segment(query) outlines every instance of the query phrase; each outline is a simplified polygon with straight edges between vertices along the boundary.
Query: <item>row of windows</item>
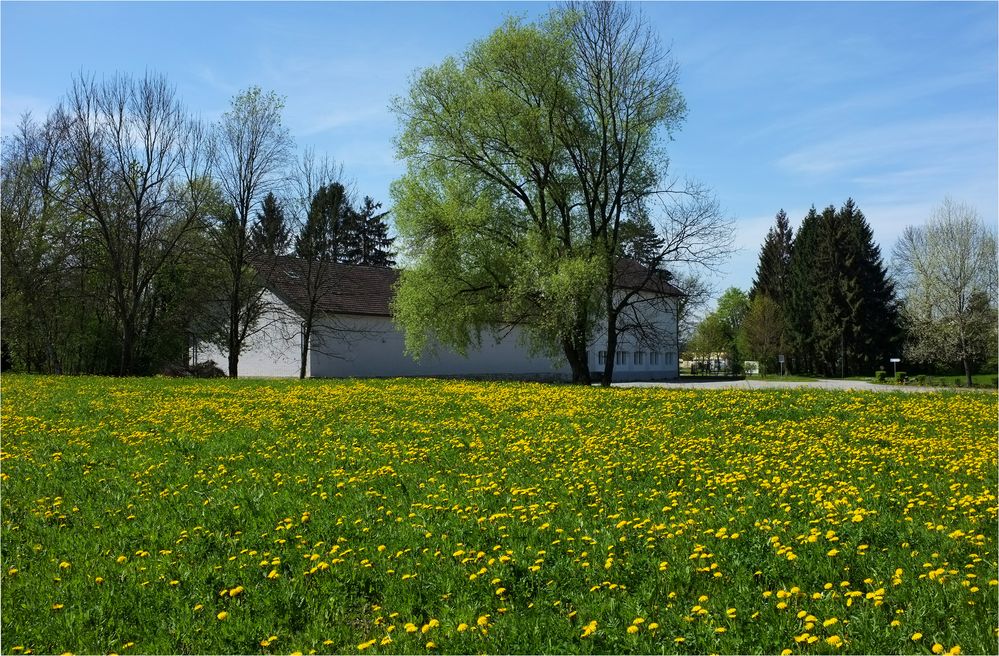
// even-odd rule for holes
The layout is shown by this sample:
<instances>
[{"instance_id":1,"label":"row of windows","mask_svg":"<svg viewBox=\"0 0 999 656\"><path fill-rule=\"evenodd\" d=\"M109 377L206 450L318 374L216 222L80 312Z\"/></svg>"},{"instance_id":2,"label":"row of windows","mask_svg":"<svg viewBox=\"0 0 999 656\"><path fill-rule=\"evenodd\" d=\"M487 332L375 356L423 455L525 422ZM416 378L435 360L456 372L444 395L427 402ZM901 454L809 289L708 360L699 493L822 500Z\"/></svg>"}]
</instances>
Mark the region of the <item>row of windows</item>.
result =
<instances>
[{"instance_id":1,"label":"row of windows","mask_svg":"<svg viewBox=\"0 0 999 656\"><path fill-rule=\"evenodd\" d=\"M631 352L618 350L615 354L615 365L626 365L630 362L636 366L644 365L647 361L649 365L655 366L662 363L667 365L676 362L676 353L671 351L660 352L658 351L639 351ZM605 364L607 356L607 351L598 351L598 364L601 365Z\"/></svg>"}]
</instances>

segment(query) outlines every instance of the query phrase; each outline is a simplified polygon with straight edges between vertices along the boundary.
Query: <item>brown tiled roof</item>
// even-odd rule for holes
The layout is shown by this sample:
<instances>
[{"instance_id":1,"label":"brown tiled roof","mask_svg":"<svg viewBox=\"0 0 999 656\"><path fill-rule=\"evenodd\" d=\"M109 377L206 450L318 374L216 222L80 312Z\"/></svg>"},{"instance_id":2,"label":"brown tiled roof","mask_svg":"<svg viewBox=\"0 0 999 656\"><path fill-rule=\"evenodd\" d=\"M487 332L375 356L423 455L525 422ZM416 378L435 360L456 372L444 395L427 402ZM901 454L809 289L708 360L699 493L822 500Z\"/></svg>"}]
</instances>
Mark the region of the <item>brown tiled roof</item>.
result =
<instances>
[{"instance_id":1,"label":"brown tiled roof","mask_svg":"<svg viewBox=\"0 0 999 656\"><path fill-rule=\"evenodd\" d=\"M331 263L322 264L324 291L320 299L318 310L324 313L391 317L390 307L399 273L398 269ZM254 259L254 265L267 287L294 310L300 312L308 306L308 291L306 283L309 269L307 261L293 256ZM638 289L668 296L681 296L683 292L668 282L663 272L654 272L650 275L647 268L635 260L623 259L617 262L616 285L623 289Z\"/></svg>"},{"instance_id":2,"label":"brown tiled roof","mask_svg":"<svg viewBox=\"0 0 999 656\"><path fill-rule=\"evenodd\" d=\"M323 313L380 316L391 317L390 304L394 294L394 287L400 272L392 268L330 263L324 263L321 269L324 275L323 288L318 309ZM254 265L267 287L285 302L294 310L299 312L308 305L308 292L306 282L309 269L307 261L290 255L255 260Z\"/></svg>"},{"instance_id":3,"label":"brown tiled roof","mask_svg":"<svg viewBox=\"0 0 999 656\"><path fill-rule=\"evenodd\" d=\"M683 292L668 282L669 274L663 271L651 271L645 266L636 260L624 257L616 262L615 283L616 287L622 289L637 289L667 296L684 296Z\"/></svg>"}]
</instances>

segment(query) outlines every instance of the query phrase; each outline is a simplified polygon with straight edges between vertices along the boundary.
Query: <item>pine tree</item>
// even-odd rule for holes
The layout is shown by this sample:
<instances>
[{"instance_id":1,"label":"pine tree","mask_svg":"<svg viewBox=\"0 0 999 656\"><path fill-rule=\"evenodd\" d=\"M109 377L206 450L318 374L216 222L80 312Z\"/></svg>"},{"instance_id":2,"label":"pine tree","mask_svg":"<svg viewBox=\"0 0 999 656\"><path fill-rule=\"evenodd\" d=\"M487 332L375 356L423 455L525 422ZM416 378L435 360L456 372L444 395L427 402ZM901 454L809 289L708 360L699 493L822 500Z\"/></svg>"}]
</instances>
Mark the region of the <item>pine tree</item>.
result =
<instances>
[{"instance_id":1,"label":"pine tree","mask_svg":"<svg viewBox=\"0 0 999 656\"><path fill-rule=\"evenodd\" d=\"M360 208L355 213L352 232L344 254L345 260L351 263L370 266L385 267L395 266L394 253L391 248L395 239L388 236L388 226L385 220L389 212L377 212L383 205L366 196L363 200Z\"/></svg>"},{"instance_id":2,"label":"pine tree","mask_svg":"<svg viewBox=\"0 0 999 656\"><path fill-rule=\"evenodd\" d=\"M285 254L291 242L291 236L285 221L284 210L272 192L268 193L262 202L261 211L256 214L256 219L250 230L249 240L251 252L260 255L276 256Z\"/></svg>"}]
</instances>

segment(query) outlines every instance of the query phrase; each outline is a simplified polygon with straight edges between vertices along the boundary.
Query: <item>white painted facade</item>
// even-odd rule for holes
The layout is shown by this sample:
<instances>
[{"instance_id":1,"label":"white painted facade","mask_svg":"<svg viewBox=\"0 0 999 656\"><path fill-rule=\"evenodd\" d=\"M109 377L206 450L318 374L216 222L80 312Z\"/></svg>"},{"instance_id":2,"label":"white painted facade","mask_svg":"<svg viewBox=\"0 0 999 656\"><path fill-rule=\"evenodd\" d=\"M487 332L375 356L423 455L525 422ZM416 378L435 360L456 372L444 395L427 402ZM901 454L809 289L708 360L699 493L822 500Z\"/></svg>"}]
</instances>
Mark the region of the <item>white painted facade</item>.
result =
<instances>
[{"instance_id":1,"label":"white painted facade","mask_svg":"<svg viewBox=\"0 0 999 656\"><path fill-rule=\"evenodd\" d=\"M532 356L521 340L522 330L514 326L499 340L485 332L478 348L470 348L467 357L443 347L432 348L417 361L405 353L403 333L388 316L346 315L317 326L314 332L307 368L308 377L359 377L442 376L552 380L568 380L571 372L563 357L552 359L542 356ZM268 293L266 300L271 308L265 315L261 329L248 340L239 361L240 377L298 377L302 334L299 317L274 294ZM644 343L628 334L619 337L614 381L666 379L678 377L678 355L670 343L675 343L675 298L660 299L661 333L667 337L656 344ZM228 355L217 347L201 344L192 353L192 360L202 362L212 359L225 371ZM606 340L600 334L589 350L589 368L594 378L602 374ZM661 305L663 301L672 307L672 313Z\"/></svg>"}]
</instances>

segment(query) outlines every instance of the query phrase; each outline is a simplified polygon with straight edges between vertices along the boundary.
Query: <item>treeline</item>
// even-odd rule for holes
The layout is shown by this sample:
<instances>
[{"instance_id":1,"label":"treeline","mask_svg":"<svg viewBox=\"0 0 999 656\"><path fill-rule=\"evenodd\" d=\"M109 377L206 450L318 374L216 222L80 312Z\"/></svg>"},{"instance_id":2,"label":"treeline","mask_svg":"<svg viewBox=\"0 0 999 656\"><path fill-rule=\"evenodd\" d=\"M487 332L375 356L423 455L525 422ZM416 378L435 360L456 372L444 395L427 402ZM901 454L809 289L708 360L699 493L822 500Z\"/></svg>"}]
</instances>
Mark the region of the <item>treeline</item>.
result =
<instances>
[{"instance_id":1,"label":"treeline","mask_svg":"<svg viewBox=\"0 0 999 656\"><path fill-rule=\"evenodd\" d=\"M193 118L164 77L149 73L141 79L120 74L106 79L76 78L63 101L39 122L25 115L14 134L2 143L2 335L4 368L51 373L149 374L185 361L191 327L229 354L228 375L237 376L239 353L258 330L266 308L265 294L253 263L259 258L294 253L314 260L392 266L391 242L381 205L368 197L355 204L341 168L307 150L300 157L282 119L283 99L254 87L235 96L228 111L213 125Z\"/></svg>"},{"instance_id":2,"label":"treeline","mask_svg":"<svg viewBox=\"0 0 999 656\"><path fill-rule=\"evenodd\" d=\"M737 374L744 359L759 361L765 373L780 371L779 356L785 355L784 371L832 377L873 374L895 357L924 372L951 371L960 366L970 386L972 373L984 365L994 373L996 334L996 285L995 234L984 227L971 208L947 200L926 227L909 227L894 249L891 276L867 220L851 198L839 208L811 209L795 233L784 210L779 212L763 243L754 280L748 293L733 287L721 296L716 310L703 318L687 348L693 357L725 359Z\"/></svg>"}]
</instances>

